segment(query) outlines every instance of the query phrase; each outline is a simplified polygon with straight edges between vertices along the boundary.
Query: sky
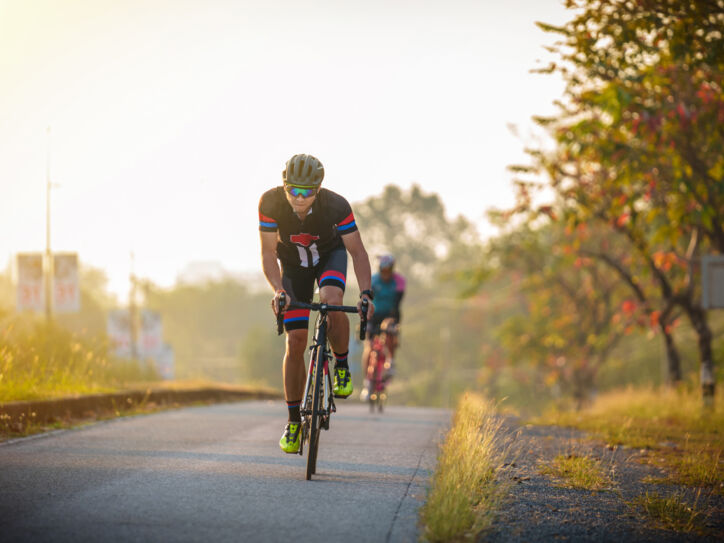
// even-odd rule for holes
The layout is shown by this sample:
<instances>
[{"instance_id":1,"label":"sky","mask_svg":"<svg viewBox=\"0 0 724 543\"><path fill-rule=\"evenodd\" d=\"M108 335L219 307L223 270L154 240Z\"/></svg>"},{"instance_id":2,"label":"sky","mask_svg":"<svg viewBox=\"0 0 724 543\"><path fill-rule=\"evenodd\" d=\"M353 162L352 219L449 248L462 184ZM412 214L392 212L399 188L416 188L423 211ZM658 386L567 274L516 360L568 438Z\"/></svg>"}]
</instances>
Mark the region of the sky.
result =
<instances>
[{"instance_id":1,"label":"sky","mask_svg":"<svg viewBox=\"0 0 724 543\"><path fill-rule=\"evenodd\" d=\"M111 291L125 296L133 251L135 274L169 287L190 262L216 262L232 272L260 270L257 204L262 192L280 183L285 160L298 153L314 154L326 166L324 186L355 202L380 193L391 182L407 189L415 182L426 192L439 194L451 219L461 213L475 223L483 237L493 232L485 220L486 208L510 206L514 199L508 165L525 161L524 146L536 133L530 116L551 113L564 88L559 78L529 73L550 58L543 48L555 39L535 27L535 20L558 24L571 18L558 0L352 0L122 0L0 0L0 267L6 267L17 252L44 250L46 242L46 184L48 163L51 181L51 245L54 251L77 251L81 262L107 271Z\"/></svg>"}]
</instances>

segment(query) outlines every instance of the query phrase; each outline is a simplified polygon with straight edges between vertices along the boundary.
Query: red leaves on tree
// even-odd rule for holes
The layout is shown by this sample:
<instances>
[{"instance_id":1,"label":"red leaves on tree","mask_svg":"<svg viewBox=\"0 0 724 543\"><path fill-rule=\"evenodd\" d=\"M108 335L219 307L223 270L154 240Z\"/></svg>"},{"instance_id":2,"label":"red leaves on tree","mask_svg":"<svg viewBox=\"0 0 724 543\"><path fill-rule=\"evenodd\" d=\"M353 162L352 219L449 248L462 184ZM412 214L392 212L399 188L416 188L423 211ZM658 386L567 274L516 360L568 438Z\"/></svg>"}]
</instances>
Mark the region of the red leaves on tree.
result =
<instances>
[{"instance_id":1,"label":"red leaves on tree","mask_svg":"<svg viewBox=\"0 0 724 543\"><path fill-rule=\"evenodd\" d=\"M625 300L622 304L622 310L626 315L630 315L634 313L637 307L636 303L634 301L630 300Z\"/></svg>"}]
</instances>

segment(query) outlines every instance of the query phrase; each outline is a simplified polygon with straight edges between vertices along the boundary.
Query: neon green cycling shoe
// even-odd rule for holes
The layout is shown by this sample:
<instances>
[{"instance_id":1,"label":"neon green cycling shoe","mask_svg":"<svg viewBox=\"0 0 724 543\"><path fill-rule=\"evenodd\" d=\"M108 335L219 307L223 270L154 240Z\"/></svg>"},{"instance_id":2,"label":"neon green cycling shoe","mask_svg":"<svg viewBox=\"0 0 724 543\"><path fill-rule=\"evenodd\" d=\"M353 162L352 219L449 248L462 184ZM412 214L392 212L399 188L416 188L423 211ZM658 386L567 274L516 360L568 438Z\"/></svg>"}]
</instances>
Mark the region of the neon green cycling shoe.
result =
<instances>
[{"instance_id":1,"label":"neon green cycling shoe","mask_svg":"<svg viewBox=\"0 0 724 543\"><path fill-rule=\"evenodd\" d=\"M301 441L301 423L293 422L288 422L285 427L284 433L279 442L280 448L286 453L294 454L299 452Z\"/></svg>"},{"instance_id":2,"label":"neon green cycling shoe","mask_svg":"<svg viewBox=\"0 0 724 543\"><path fill-rule=\"evenodd\" d=\"M346 398L352 394L353 390L350 371L346 368L335 368L334 373L334 378L333 393L336 398Z\"/></svg>"}]
</instances>

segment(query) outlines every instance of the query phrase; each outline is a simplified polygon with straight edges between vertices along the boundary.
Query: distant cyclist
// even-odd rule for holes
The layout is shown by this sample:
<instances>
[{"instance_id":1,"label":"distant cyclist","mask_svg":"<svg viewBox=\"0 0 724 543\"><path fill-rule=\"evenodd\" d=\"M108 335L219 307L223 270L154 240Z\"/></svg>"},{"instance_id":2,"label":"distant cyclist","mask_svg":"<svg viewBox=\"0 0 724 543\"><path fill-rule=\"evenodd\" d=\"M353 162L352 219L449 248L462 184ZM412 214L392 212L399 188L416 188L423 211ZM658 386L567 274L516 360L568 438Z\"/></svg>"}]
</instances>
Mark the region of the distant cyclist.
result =
<instances>
[{"instance_id":1,"label":"distant cyclist","mask_svg":"<svg viewBox=\"0 0 724 543\"><path fill-rule=\"evenodd\" d=\"M324 177L324 168L318 159L310 155L298 154L289 159L282 173L283 185L265 192L260 199L259 208L262 265L265 276L275 293L272 305L275 311L281 294L286 293L287 305L292 301L312 302L315 282L319 285L320 302L342 306L347 274L347 251L351 255L356 277L361 290L359 308L364 297L372 301L370 262L359 233L350 204L341 196L320 186ZM286 350L283 362L283 379L289 419L279 445L285 453L298 453L300 446L300 410L306 377L304 358L309 320L309 310L290 310L284 312L284 324L286 332ZM354 391L347 359L349 343L349 320L345 313L333 312L329 314L329 341L334 352L335 362L333 390L335 397L346 398ZM369 303L368 319L373 317L374 305Z\"/></svg>"},{"instance_id":2,"label":"distant cyclist","mask_svg":"<svg viewBox=\"0 0 724 543\"><path fill-rule=\"evenodd\" d=\"M399 323L401 319L400 305L405 292L406 282L402 275L394 271L395 259L392 254L385 254L379 257L379 271L372 276L371 283L375 301L375 313L368 326L368 339L365 343L362 358L362 372L366 377L372 343L375 335L379 333L381 323L391 317L395 323ZM364 389L368 389L369 383L365 379ZM394 348L390 355L394 356Z\"/></svg>"}]
</instances>

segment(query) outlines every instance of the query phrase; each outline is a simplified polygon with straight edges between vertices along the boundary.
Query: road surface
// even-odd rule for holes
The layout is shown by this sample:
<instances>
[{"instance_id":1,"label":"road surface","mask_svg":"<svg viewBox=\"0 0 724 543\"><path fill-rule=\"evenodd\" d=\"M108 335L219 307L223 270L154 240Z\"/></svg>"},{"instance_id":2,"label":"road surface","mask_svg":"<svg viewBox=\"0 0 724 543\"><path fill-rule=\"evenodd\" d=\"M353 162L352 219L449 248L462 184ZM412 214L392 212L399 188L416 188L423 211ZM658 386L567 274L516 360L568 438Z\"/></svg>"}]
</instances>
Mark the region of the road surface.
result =
<instances>
[{"instance_id":1,"label":"road surface","mask_svg":"<svg viewBox=\"0 0 724 543\"><path fill-rule=\"evenodd\" d=\"M417 516L436 457L438 445L451 417L447 410L391 407L382 415L371 415L363 404L341 402L328 431L322 433L317 471L312 481L305 481L305 457L282 454L277 445L285 421L284 402L260 401L180 409L149 415L118 419L81 428L0 444L0 541L261 541L266 542L343 541L347 542L416 541L418 537Z\"/></svg>"}]
</instances>

